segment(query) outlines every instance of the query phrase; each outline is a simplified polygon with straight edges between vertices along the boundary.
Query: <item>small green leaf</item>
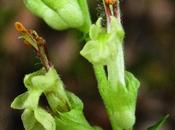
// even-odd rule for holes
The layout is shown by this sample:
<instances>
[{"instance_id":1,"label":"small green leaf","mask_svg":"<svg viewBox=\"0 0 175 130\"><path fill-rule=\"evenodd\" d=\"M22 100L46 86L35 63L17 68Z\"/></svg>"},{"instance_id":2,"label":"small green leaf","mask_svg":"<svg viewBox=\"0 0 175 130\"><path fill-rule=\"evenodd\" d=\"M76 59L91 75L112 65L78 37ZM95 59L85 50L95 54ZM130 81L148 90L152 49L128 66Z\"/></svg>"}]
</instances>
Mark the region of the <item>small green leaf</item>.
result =
<instances>
[{"instance_id":1,"label":"small green leaf","mask_svg":"<svg viewBox=\"0 0 175 130\"><path fill-rule=\"evenodd\" d=\"M33 110L27 109L23 112L23 113L21 117L22 119L25 130L45 130L43 126L35 119Z\"/></svg>"},{"instance_id":2,"label":"small green leaf","mask_svg":"<svg viewBox=\"0 0 175 130\"><path fill-rule=\"evenodd\" d=\"M48 113L48 112L41 108L38 108L34 110L34 114L35 118L45 129L46 130L56 130L56 126L54 118L51 116L52 115Z\"/></svg>"},{"instance_id":3,"label":"small green leaf","mask_svg":"<svg viewBox=\"0 0 175 130\"><path fill-rule=\"evenodd\" d=\"M40 91L30 91L26 92L20 95L15 98L11 105L12 108L17 109L23 109L28 108L35 109L38 105L39 100L41 93Z\"/></svg>"},{"instance_id":4,"label":"small green leaf","mask_svg":"<svg viewBox=\"0 0 175 130\"><path fill-rule=\"evenodd\" d=\"M164 123L166 122L169 117L169 115L164 116L160 121L159 121L152 126L147 129L148 130L159 130Z\"/></svg>"}]
</instances>

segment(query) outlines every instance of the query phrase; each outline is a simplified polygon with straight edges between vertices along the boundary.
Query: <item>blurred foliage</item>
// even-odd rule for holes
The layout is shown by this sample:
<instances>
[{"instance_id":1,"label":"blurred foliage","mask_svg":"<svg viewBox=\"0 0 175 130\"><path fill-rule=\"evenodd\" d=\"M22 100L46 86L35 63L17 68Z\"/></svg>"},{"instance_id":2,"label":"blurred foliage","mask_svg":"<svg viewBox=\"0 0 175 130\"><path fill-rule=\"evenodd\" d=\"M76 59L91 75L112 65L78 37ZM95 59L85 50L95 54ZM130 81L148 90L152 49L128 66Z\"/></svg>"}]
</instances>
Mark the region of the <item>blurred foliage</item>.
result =
<instances>
[{"instance_id":1,"label":"blurred foliage","mask_svg":"<svg viewBox=\"0 0 175 130\"><path fill-rule=\"evenodd\" d=\"M85 102L85 114L92 124L102 125L105 130L109 130L111 129L102 103L97 91L95 78L90 64L79 55L79 51L82 47L84 43L78 43L77 36L72 33L76 30L65 31L59 32L51 29L40 19L31 14L24 6L21 0L1 0L0 3L0 79L0 130L22 130L23 128L20 118L20 114L16 111L10 109L10 104L14 97L23 92L23 85L22 81L24 74L32 72L38 69L41 65L30 49L26 48L17 38L18 34L15 30L13 25L15 21L20 21L25 25L38 31L47 40L50 57L58 70L68 89L76 93ZM175 32L175 0L123 0L121 4L123 24L126 31L125 46L125 59L127 69L131 71L141 80L141 87L138 101L136 130L141 130L145 129L168 112L171 116L162 130L175 130L175 98L174 94L175 88L175 50L174 38ZM97 18L96 13L96 4L95 0L89 0L89 3L93 21L95 22Z\"/></svg>"}]
</instances>

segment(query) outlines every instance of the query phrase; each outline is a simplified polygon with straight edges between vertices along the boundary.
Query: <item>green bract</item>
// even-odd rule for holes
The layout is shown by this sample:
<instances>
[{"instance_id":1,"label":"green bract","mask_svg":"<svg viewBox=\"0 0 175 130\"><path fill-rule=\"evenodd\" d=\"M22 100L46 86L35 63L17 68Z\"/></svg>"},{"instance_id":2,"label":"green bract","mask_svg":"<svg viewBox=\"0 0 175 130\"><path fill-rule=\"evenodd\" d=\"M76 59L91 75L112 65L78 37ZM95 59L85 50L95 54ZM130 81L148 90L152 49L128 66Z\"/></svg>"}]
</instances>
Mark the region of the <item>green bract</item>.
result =
<instances>
[{"instance_id":1,"label":"green bract","mask_svg":"<svg viewBox=\"0 0 175 130\"><path fill-rule=\"evenodd\" d=\"M90 29L89 36L91 40L87 42L83 49L81 50L80 54L86 58L87 60L93 64L98 65L107 65L110 61L115 59L117 47L117 44L121 44L122 39L123 41L124 33L123 28L117 19L113 17L111 17L111 29L108 33L106 29L102 27L101 22L101 18L99 18L96 24L97 25L92 25Z\"/></svg>"},{"instance_id":2,"label":"green bract","mask_svg":"<svg viewBox=\"0 0 175 130\"><path fill-rule=\"evenodd\" d=\"M50 26L55 29L60 30L71 28L76 28L84 32L87 32L89 28L90 24L89 12L88 11L86 0L24 0L26 7L36 15L40 17ZM83 14L84 13L86 14Z\"/></svg>"}]
</instances>

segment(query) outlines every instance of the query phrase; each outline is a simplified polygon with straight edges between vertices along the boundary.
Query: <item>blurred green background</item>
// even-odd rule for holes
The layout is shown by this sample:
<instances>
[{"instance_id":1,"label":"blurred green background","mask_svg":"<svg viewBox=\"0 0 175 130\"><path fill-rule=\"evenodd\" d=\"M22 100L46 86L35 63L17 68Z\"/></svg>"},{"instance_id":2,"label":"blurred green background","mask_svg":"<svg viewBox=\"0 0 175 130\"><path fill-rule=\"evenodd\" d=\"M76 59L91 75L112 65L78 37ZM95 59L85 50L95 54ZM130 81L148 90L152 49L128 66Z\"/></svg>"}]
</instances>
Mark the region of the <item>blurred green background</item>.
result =
<instances>
[{"instance_id":1,"label":"blurred green background","mask_svg":"<svg viewBox=\"0 0 175 130\"><path fill-rule=\"evenodd\" d=\"M98 93L96 82L91 65L78 54L84 43L78 43L73 34L73 30L69 31L57 31L53 30L49 27L40 19L31 14L24 6L22 0L0 0L0 130L24 130L20 117L21 115L21 111L11 110L10 104L16 96L25 91L23 83L23 78L25 74L35 71L42 66L31 50L24 45L18 38L18 34L14 28L14 21L21 21L26 27L33 28L47 40L50 57L58 71L65 84L66 88L77 94L83 101L85 105L84 111L88 120L94 125L100 125L106 130L111 130L111 128L102 101ZM136 75L141 82L141 86L137 104L137 122L135 126L135 130L144 130L149 126L166 114L170 114L170 117L166 124L163 126L162 130L175 130L175 49L175 0L123 0L121 4L123 24L126 32L125 45L125 60L127 69ZM96 13L96 0L89 0L89 6L91 11L92 19L95 22L97 18Z\"/></svg>"}]
</instances>

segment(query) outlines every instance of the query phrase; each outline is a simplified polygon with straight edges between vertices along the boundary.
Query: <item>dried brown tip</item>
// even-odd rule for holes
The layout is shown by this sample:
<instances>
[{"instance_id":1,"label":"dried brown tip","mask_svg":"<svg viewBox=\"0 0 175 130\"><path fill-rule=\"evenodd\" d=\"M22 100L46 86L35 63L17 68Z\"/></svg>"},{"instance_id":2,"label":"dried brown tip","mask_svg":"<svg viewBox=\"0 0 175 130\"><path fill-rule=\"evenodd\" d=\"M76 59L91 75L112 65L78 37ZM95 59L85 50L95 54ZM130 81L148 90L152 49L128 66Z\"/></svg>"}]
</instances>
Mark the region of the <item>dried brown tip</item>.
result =
<instances>
[{"instance_id":1,"label":"dried brown tip","mask_svg":"<svg viewBox=\"0 0 175 130\"><path fill-rule=\"evenodd\" d=\"M27 32L27 30L23 25L23 24L19 22L15 22L15 27L18 32Z\"/></svg>"}]
</instances>

